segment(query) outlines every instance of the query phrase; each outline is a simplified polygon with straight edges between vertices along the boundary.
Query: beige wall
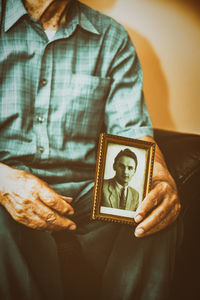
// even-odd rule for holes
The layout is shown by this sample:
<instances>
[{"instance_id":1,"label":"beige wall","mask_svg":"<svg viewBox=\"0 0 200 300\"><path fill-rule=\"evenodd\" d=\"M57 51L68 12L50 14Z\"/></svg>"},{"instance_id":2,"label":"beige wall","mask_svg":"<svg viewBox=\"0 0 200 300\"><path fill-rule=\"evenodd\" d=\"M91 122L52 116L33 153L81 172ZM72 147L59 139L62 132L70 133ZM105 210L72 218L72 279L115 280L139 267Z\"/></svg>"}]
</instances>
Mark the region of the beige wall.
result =
<instances>
[{"instance_id":1,"label":"beige wall","mask_svg":"<svg viewBox=\"0 0 200 300\"><path fill-rule=\"evenodd\" d=\"M198 1L190 0L90 0L83 0L84 3L109 15L124 25L128 31L135 45L142 64L144 76L144 90L147 104L153 123L154 127L174 130L186 132L200 133L200 5Z\"/></svg>"}]
</instances>

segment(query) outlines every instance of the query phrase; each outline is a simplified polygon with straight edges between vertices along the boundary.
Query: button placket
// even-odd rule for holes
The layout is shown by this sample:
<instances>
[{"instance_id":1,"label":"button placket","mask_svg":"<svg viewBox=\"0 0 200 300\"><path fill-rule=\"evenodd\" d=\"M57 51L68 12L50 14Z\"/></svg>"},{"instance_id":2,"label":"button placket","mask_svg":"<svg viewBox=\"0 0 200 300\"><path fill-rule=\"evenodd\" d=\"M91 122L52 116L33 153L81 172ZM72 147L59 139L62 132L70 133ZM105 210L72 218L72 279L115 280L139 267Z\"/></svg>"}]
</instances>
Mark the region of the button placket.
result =
<instances>
[{"instance_id":1,"label":"button placket","mask_svg":"<svg viewBox=\"0 0 200 300\"><path fill-rule=\"evenodd\" d=\"M40 70L41 68L39 87L37 95L35 99L35 122L34 120L35 131L37 138L37 142L38 156L44 158L48 158L49 152L49 141L47 124L49 108L50 103L51 85L52 68L51 49L46 47L43 52L42 64Z\"/></svg>"}]
</instances>

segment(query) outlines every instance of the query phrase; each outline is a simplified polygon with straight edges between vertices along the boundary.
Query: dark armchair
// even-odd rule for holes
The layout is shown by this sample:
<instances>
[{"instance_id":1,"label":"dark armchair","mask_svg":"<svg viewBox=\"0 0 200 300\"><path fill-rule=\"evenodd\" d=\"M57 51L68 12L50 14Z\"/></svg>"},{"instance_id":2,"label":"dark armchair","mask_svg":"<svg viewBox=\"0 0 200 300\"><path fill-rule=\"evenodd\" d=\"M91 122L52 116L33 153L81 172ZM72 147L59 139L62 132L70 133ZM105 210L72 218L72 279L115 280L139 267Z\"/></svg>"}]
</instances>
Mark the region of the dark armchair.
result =
<instances>
[{"instance_id":1,"label":"dark armchair","mask_svg":"<svg viewBox=\"0 0 200 300\"><path fill-rule=\"evenodd\" d=\"M165 157L168 167L176 182L178 188L182 206L181 217L183 218L184 230L184 236L182 245L179 252L177 254L176 264L171 299L177 300L190 299L200 299L200 249L200 135L188 134L174 132L155 129L155 138Z\"/></svg>"}]
</instances>

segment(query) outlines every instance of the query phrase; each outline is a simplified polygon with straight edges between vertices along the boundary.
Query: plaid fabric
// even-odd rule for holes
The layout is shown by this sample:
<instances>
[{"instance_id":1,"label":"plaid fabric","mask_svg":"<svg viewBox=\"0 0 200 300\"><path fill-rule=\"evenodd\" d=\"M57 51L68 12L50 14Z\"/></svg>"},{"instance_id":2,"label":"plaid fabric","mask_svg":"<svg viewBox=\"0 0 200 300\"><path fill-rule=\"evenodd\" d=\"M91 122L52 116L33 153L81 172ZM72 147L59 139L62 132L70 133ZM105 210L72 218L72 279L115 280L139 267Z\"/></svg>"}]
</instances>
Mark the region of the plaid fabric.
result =
<instances>
[{"instance_id":1,"label":"plaid fabric","mask_svg":"<svg viewBox=\"0 0 200 300\"><path fill-rule=\"evenodd\" d=\"M21 0L7 0L2 8L0 47L1 51L0 60L0 160L14 167L27 170L42 178L61 192L74 196L94 178L96 146L102 127L109 133L135 138L147 135L152 135L151 121L147 112L142 91L142 73L135 49L123 27L112 19L76 1L72 1L67 12L67 22L59 28L50 42L45 33L37 22L27 14Z\"/></svg>"}]
</instances>

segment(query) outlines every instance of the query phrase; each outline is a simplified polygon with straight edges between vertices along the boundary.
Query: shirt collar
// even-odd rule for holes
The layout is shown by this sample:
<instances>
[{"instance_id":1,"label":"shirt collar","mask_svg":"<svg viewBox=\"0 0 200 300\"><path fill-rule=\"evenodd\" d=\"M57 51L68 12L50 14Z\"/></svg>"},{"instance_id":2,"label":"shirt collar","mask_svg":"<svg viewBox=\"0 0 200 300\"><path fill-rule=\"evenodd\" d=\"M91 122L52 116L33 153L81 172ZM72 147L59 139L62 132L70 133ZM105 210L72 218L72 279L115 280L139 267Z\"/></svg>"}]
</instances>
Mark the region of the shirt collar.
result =
<instances>
[{"instance_id":1,"label":"shirt collar","mask_svg":"<svg viewBox=\"0 0 200 300\"><path fill-rule=\"evenodd\" d=\"M128 185L124 186L121 185L116 179L115 177L115 183L119 191L120 191L124 188L126 193L127 190L128 188Z\"/></svg>"},{"instance_id":2,"label":"shirt collar","mask_svg":"<svg viewBox=\"0 0 200 300\"><path fill-rule=\"evenodd\" d=\"M69 10L70 10L69 14L71 21L75 26L73 26L74 28L78 25L85 30L94 34L99 35L100 35L100 33L90 19L89 13L88 15L85 9L84 11L82 10L77 0L72 0L70 6L71 6ZM8 0L6 1L5 14L5 28L4 26L5 31L7 31L22 17L28 14L23 4L22 0Z\"/></svg>"},{"instance_id":3,"label":"shirt collar","mask_svg":"<svg viewBox=\"0 0 200 300\"><path fill-rule=\"evenodd\" d=\"M68 35L72 33L78 25L83 29L91 33L98 35L100 35L100 33L90 19L91 19L89 13L87 13L87 10L83 10L79 1L75 0L71 0L71 4L69 4L69 8L67 11L68 16L67 19L67 25L65 28L66 34Z\"/></svg>"},{"instance_id":4,"label":"shirt collar","mask_svg":"<svg viewBox=\"0 0 200 300\"><path fill-rule=\"evenodd\" d=\"M22 17L27 14L27 12L22 2L22 0L7 0L5 4L5 23L4 27L5 31L7 31Z\"/></svg>"},{"instance_id":5,"label":"shirt collar","mask_svg":"<svg viewBox=\"0 0 200 300\"><path fill-rule=\"evenodd\" d=\"M87 16L86 13L82 11L80 7L79 8L79 25L84 29L87 31L88 31L95 34L100 35L100 33L95 26L90 19L89 13ZM75 3L76 1L76 5L78 5L76 0Z\"/></svg>"}]
</instances>

